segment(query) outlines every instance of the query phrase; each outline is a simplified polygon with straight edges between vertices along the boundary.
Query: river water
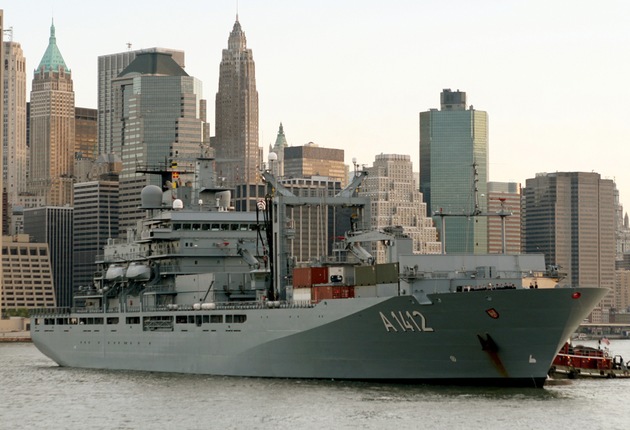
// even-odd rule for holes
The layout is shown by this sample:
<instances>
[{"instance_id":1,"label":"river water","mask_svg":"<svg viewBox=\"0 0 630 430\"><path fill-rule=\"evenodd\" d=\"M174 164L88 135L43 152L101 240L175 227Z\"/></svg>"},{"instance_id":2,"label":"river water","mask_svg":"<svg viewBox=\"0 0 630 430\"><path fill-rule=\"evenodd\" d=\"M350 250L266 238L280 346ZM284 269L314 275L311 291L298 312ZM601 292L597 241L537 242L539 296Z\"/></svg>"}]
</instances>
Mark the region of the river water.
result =
<instances>
[{"instance_id":1,"label":"river water","mask_svg":"<svg viewBox=\"0 0 630 430\"><path fill-rule=\"evenodd\" d=\"M30 343L0 343L0 429L303 429L560 429L630 429L630 379L549 381L543 389L478 388L380 384L355 382L243 378L61 368L44 356ZM610 349L630 360L630 340L613 340Z\"/></svg>"}]
</instances>

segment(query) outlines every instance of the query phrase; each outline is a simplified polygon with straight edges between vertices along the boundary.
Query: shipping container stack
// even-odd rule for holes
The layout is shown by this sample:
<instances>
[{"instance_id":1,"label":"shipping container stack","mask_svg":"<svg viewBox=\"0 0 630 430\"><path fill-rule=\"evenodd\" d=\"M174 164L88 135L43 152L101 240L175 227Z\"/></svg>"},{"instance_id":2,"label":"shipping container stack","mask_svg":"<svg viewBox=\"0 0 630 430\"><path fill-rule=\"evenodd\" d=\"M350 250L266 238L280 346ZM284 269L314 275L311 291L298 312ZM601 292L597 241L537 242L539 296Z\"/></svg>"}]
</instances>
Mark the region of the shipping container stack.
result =
<instances>
[{"instance_id":1,"label":"shipping container stack","mask_svg":"<svg viewBox=\"0 0 630 430\"><path fill-rule=\"evenodd\" d=\"M398 263L389 263L370 266L355 266L307 267L295 268L293 272L293 301L307 301L318 303L323 300L336 299L343 299L369 297L384 297L398 295Z\"/></svg>"}]
</instances>

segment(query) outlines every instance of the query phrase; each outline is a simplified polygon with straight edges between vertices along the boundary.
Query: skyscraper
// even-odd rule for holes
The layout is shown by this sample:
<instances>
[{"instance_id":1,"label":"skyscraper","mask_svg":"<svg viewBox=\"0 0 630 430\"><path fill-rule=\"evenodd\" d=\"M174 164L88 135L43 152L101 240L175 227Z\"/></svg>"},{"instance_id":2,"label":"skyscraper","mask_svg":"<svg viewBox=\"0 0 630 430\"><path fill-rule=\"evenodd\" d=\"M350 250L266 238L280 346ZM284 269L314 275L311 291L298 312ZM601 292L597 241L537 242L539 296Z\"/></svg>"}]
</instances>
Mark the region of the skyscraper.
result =
<instances>
[{"instance_id":1,"label":"skyscraper","mask_svg":"<svg viewBox=\"0 0 630 430\"><path fill-rule=\"evenodd\" d=\"M598 173L574 172L538 173L535 178L527 179L523 193L524 197L523 212L523 248L526 253L544 253L547 264L559 266L559 271L567 275L560 283L572 286L614 288L615 254L615 221L614 184L612 180L602 179ZM598 311L594 311L594 322L607 322L607 312L613 305L613 295L609 294L603 300Z\"/></svg>"},{"instance_id":2,"label":"skyscraper","mask_svg":"<svg viewBox=\"0 0 630 430\"><path fill-rule=\"evenodd\" d=\"M488 214L493 216L488 216L488 253L500 253L505 252L509 254L516 254L521 253L521 187L519 183L509 182L488 182ZM511 214L508 216L499 216L500 213ZM505 243L505 249L502 248Z\"/></svg>"},{"instance_id":3,"label":"skyscraper","mask_svg":"<svg viewBox=\"0 0 630 430\"><path fill-rule=\"evenodd\" d=\"M44 207L24 209L24 232L29 235L35 243L47 243L49 248L56 302L58 307L72 307L73 263L72 257L73 231L73 207L51 207Z\"/></svg>"},{"instance_id":4,"label":"skyscraper","mask_svg":"<svg viewBox=\"0 0 630 430\"><path fill-rule=\"evenodd\" d=\"M0 81L2 84L0 87L0 112L4 113L4 72L3 67L0 67ZM3 291L4 287L3 276L3 264L0 268L0 317L3 313L4 305L4 296ZM4 133L0 133L0 160L3 160ZM3 37L4 33L3 20L3 9L0 9L0 37ZM4 59L4 43L0 43L0 59ZM4 211L3 198L0 198L0 218ZM4 188L3 175L0 175L0 193ZM0 248L2 247L3 235L0 233Z\"/></svg>"},{"instance_id":5,"label":"skyscraper","mask_svg":"<svg viewBox=\"0 0 630 430\"><path fill-rule=\"evenodd\" d=\"M96 269L95 263L97 255L107 243L109 238L116 238L118 234L118 181L104 180L96 180L88 182L76 183L74 187L75 195L74 209L73 274L73 287L75 291L80 286L90 285Z\"/></svg>"},{"instance_id":6,"label":"skyscraper","mask_svg":"<svg viewBox=\"0 0 630 430\"><path fill-rule=\"evenodd\" d=\"M73 201L75 125L75 104L71 71L66 65L56 43L55 27L53 23L50 28L49 44L36 70L32 84L30 114L30 183L29 190L42 197L45 205L56 206L72 205Z\"/></svg>"},{"instance_id":7,"label":"skyscraper","mask_svg":"<svg viewBox=\"0 0 630 430\"><path fill-rule=\"evenodd\" d=\"M429 216L439 212L455 215L445 219L446 232L441 232L441 222L436 223L441 236L446 235L446 253L487 253L487 218L469 215L486 212L487 203L483 196L487 196L488 164L488 114L466 106L466 93L444 89L441 94L441 110L433 109L420 113L420 188L427 206Z\"/></svg>"},{"instance_id":8,"label":"skyscraper","mask_svg":"<svg viewBox=\"0 0 630 430\"><path fill-rule=\"evenodd\" d=\"M348 173L348 169L344 162L344 151L341 149L320 147L312 142L302 146L292 146L284 148L284 175L286 178L299 177L324 176L339 181L343 189L347 183Z\"/></svg>"},{"instance_id":9,"label":"skyscraper","mask_svg":"<svg viewBox=\"0 0 630 430\"><path fill-rule=\"evenodd\" d=\"M200 81L186 73L172 58L171 54L160 52L145 52L137 54L135 59L112 81L115 111L113 129L112 152L122 158L122 170L120 176L120 226L121 232L135 226L137 220L143 217L143 212L139 209L141 188L149 184L163 186L161 176L148 174L163 171L177 163L193 165L195 159L203 154L203 122L200 116L202 89Z\"/></svg>"},{"instance_id":10,"label":"skyscraper","mask_svg":"<svg viewBox=\"0 0 630 430\"><path fill-rule=\"evenodd\" d=\"M218 177L225 178L223 184L230 189L240 184L259 184L258 172L262 161L262 151L258 143L258 128L259 122L258 99L255 77L255 67L252 51L246 47L246 38L237 17L228 41L228 49L223 49L218 90L216 97L215 141L214 145ZM245 210L255 208L255 200L251 205L247 205ZM255 195L246 194L245 199L255 199Z\"/></svg>"},{"instance_id":11,"label":"skyscraper","mask_svg":"<svg viewBox=\"0 0 630 430\"><path fill-rule=\"evenodd\" d=\"M12 33L9 29L9 40L4 42L4 48L2 62L4 66L3 86L4 90L4 109L3 116L4 120L3 135L3 174L4 186L7 193L9 206L17 205L17 196L26 190L27 164L26 123L26 61L20 44L12 41Z\"/></svg>"},{"instance_id":12,"label":"skyscraper","mask_svg":"<svg viewBox=\"0 0 630 430\"><path fill-rule=\"evenodd\" d=\"M376 156L373 166L367 169L368 174L360 189L359 196L369 197L371 205L371 227L377 229L395 226L403 227L405 233L413 239L413 252L420 254L435 254L441 252L441 245L437 238L437 233L431 218L427 216L426 204L414 181L411 159L409 155L388 154L381 154ZM387 263L386 247L380 242L372 242L372 251L377 263Z\"/></svg>"},{"instance_id":13,"label":"skyscraper","mask_svg":"<svg viewBox=\"0 0 630 430\"><path fill-rule=\"evenodd\" d=\"M185 68L185 51L155 47L141 50L137 50L98 56L98 154L110 154L113 150L115 111L114 105L115 101L112 84L112 80L118 76L136 57L140 53L160 52L171 54L174 61L183 69Z\"/></svg>"}]
</instances>

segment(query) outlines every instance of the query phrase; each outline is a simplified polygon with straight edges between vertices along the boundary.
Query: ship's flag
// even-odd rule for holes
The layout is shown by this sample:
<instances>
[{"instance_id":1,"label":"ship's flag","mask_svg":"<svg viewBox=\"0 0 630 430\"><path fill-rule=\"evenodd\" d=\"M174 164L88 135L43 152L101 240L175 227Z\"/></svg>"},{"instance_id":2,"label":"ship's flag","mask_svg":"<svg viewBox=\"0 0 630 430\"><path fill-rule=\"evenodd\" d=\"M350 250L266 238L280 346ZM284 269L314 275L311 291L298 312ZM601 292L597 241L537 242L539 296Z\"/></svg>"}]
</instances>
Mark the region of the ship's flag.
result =
<instances>
[{"instance_id":1,"label":"ship's flag","mask_svg":"<svg viewBox=\"0 0 630 430\"><path fill-rule=\"evenodd\" d=\"M601 340L601 342L605 344L606 345L610 345L610 342L608 338L604 337Z\"/></svg>"}]
</instances>

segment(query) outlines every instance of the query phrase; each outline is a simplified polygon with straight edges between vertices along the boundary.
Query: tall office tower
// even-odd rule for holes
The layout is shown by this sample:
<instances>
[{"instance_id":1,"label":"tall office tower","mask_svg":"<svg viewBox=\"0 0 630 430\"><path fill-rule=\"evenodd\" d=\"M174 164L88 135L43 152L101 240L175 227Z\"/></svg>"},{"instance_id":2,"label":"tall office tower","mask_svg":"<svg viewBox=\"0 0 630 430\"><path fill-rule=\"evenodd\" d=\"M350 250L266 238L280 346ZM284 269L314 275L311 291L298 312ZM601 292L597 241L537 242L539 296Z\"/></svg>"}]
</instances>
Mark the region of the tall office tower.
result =
<instances>
[{"instance_id":1,"label":"tall office tower","mask_svg":"<svg viewBox=\"0 0 630 430\"><path fill-rule=\"evenodd\" d=\"M284 131L282 123L280 124L275 143L272 148L271 144L268 152L276 154L275 160L270 159L269 162L270 163L269 168L272 173L277 177L284 177L284 150L288 145L286 137Z\"/></svg>"},{"instance_id":2,"label":"tall office tower","mask_svg":"<svg viewBox=\"0 0 630 430\"><path fill-rule=\"evenodd\" d=\"M56 305L48 243L30 243L28 235L23 234L4 236L2 247L2 265L7 267L2 288L0 288L1 300L4 304L3 313L11 309L15 310L27 308L55 307Z\"/></svg>"},{"instance_id":3,"label":"tall office tower","mask_svg":"<svg viewBox=\"0 0 630 430\"><path fill-rule=\"evenodd\" d=\"M120 176L120 232L135 227L137 221L143 217L143 212L140 208L140 192L144 186L150 184L164 186L161 176L149 174L162 172L178 164L180 170L193 165L196 158L202 155L203 123L200 117L200 104L202 93L201 81L187 74L173 59L170 54L159 52L137 53L135 59L112 82L115 103L113 153L122 158L122 170Z\"/></svg>"},{"instance_id":4,"label":"tall office tower","mask_svg":"<svg viewBox=\"0 0 630 430\"><path fill-rule=\"evenodd\" d=\"M420 254L433 254L441 252L441 247L432 219L427 216L426 206L413 178L412 163L409 155L381 154L376 156L373 166L367 169L368 175L364 180L358 196L369 197L371 204L371 227L380 229L393 226L402 226L404 233L413 238L413 252ZM373 242L372 247L372 253L378 263L387 263L387 255L385 246L380 242Z\"/></svg>"},{"instance_id":5,"label":"tall office tower","mask_svg":"<svg viewBox=\"0 0 630 430\"><path fill-rule=\"evenodd\" d=\"M560 284L564 285L586 287L601 287L613 289L615 264L615 221L614 184L612 180L602 179L598 173L571 172L539 173L535 178L527 179L523 195L523 249L525 253L544 253L547 264L559 266L559 271L567 274ZM602 301L591 317L593 322L607 322L607 312L613 305L613 296L611 292Z\"/></svg>"},{"instance_id":6,"label":"tall office tower","mask_svg":"<svg viewBox=\"0 0 630 430\"><path fill-rule=\"evenodd\" d=\"M483 254L488 252L487 241L487 218L468 216L477 212L486 212L487 202L484 197L487 193L488 167L488 114L466 106L466 93L444 89L441 94L441 110L433 109L420 113L420 188L427 206L429 217L436 212L440 212L457 216L444 217L445 225L445 238L440 219L434 218L442 240L446 241L445 253L468 253Z\"/></svg>"},{"instance_id":7,"label":"tall office tower","mask_svg":"<svg viewBox=\"0 0 630 430\"><path fill-rule=\"evenodd\" d=\"M76 156L81 158L94 160L98 157L97 138L97 109L76 107L75 110L75 137L76 141L75 150Z\"/></svg>"},{"instance_id":8,"label":"tall office tower","mask_svg":"<svg viewBox=\"0 0 630 430\"><path fill-rule=\"evenodd\" d=\"M354 209L322 205L299 205L286 207L286 219L290 224L294 233L288 237L288 250L298 264L311 262L332 255L335 238L342 236L351 229L351 217ZM280 183L298 197L312 198L317 197L322 198L324 202L327 197L333 197L343 189L339 180L321 176L314 176L310 177L281 178ZM369 203L366 197L365 202Z\"/></svg>"},{"instance_id":9,"label":"tall office tower","mask_svg":"<svg viewBox=\"0 0 630 430\"><path fill-rule=\"evenodd\" d=\"M83 108L77 107L75 110L75 182L83 182L88 180L88 176L98 156L97 141L97 109Z\"/></svg>"},{"instance_id":10,"label":"tall office tower","mask_svg":"<svg viewBox=\"0 0 630 430\"><path fill-rule=\"evenodd\" d=\"M49 248L55 294L57 306L64 307L72 306L73 265L72 261L73 231L73 207L52 207L47 207L24 209L24 233L29 235L34 243L47 243Z\"/></svg>"},{"instance_id":11,"label":"tall office tower","mask_svg":"<svg viewBox=\"0 0 630 430\"><path fill-rule=\"evenodd\" d=\"M108 154L112 153L113 149L115 114L115 100L113 90L112 81L135 59L138 54L156 52L171 54L173 59L181 68L185 68L185 51L154 47L148 49L129 51L119 53L104 55L98 57L98 136L98 154Z\"/></svg>"},{"instance_id":12,"label":"tall office tower","mask_svg":"<svg viewBox=\"0 0 630 430\"><path fill-rule=\"evenodd\" d=\"M2 62L4 66L3 86L4 90L4 109L3 116L4 120L3 135L3 176L4 184L8 197L8 202L10 206L17 204L17 198L20 193L24 192L26 188L27 166L26 117L26 61L20 44L12 41L12 31L8 30L9 40L4 42L4 48Z\"/></svg>"},{"instance_id":13,"label":"tall office tower","mask_svg":"<svg viewBox=\"0 0 630 430\"><path fill-rule=\"evenodd\" d=\"M630 271L619 269L615 270L614 283L614 301L615 317L620 314L624 314L626 321L623 321L630 324ZM621 322L617 318L613 321L611 317L610 322Z\"/></svg>"},{"instance_id":14,"label":"tall office tower","mask_svg":"<svg viewBox=\"0 0 630 430\"><path fill-rule=\"evenodd\" d=\"M620 201L619 190L615 187L614 191L615 209L615 224L616 246L616 261L623 265L624 255L630 253L630 221L627 213L624 213L623 206Z\"/></svg>"},{"instance_id":15,"label":"tall office tower","mask_svg":"<svg viewBox=\"0 0 630 430\"><path fill-rule=\"evenodd\" d=\"M488 182L488 253L500 253L517 254L521 253L521 184L512 182Z\"/></svg>"},{"instance_id":16,"label":"tall office tower","mask_svg":"<svg viewBox=\"0 0 630 430\"><path fill-rule=\"evenodd\" d=\"M0 84L0 111L4 116L4 68L0 67ZM3 290L3 263L0 267L0 315L1 317L4 307L4 300L2 292ZM3 39L4 34L3 19L3 9L0 9L0 39ZM4 131L0 135L0 160L4 159L3 155L4 139ZM0 192L4 191L4 175L0 175ZM0 43L0 59L4 59L4 43ZM0 214L2 214L4 210L4 206L0 198ZM1 248L3 235L0 233L0 248Z\"/></svg>"},{"instance_id":17,"label":"tall office tower","mask_svg":"<svg viewBox=\"0 0 630 430\"><path fill-rule=\"evenodd\" d=\"M76 183L74 187L75 197L74 206L73 277L73 291L77 291L78 287L91 285L93 276L96 270L96 257L107 243L109 239L118 237L118 181L104 180L97 180L88 182Z\"/></svg>"},{"instance_id":18,"label":"tall office tower","mask_svg":"<svg viewBox=\"0 0 630 430\"><path fill-rule=\"evenodd\" d=\"M56 43L54 23L50 29L49 44L36 70L32 84L30 114L30 167L29 190L42 197L46 205L51 206L72 205L73 200L75 125L75 104L71 71L66 65Z\"/></svg>"},{"instance_id":19,"label":"tall office tower","mask_svg":"<svg viewBox=\"0 0 630 430\"><path fill-rule=\"evenodd\" d=\"M340 149L326 148L320 147L313 143L302 146L285 147L284 152L284 176L288 178L295 177L325 176L340 181L342 188L347 184L348 172L348 168L344 163L344 151Z\"/></svg>"},{"instance_id":20,"label":"tall office tower","mask_svg":"<svg viewBox=\"0 0 630 430\"><path fill-rule=\"evenodd\" d=\"M255 79L255 67L252 51L246 47L246 37L237 18L228 40L228 49L223 49L218 89L216 94L215 121L215 136L214 143L217 171L218 176L226 179L223 184L228 188L234 188L240 184L256 184L260 183L258 174L262 161L262 151L259 147L258 127L259 123L258 98ZM242 198L253 201L244 206L244 210L255 208L255 196L249 196L249 187L246 187L246 195Z\"/></svg>"}]
</instances>

